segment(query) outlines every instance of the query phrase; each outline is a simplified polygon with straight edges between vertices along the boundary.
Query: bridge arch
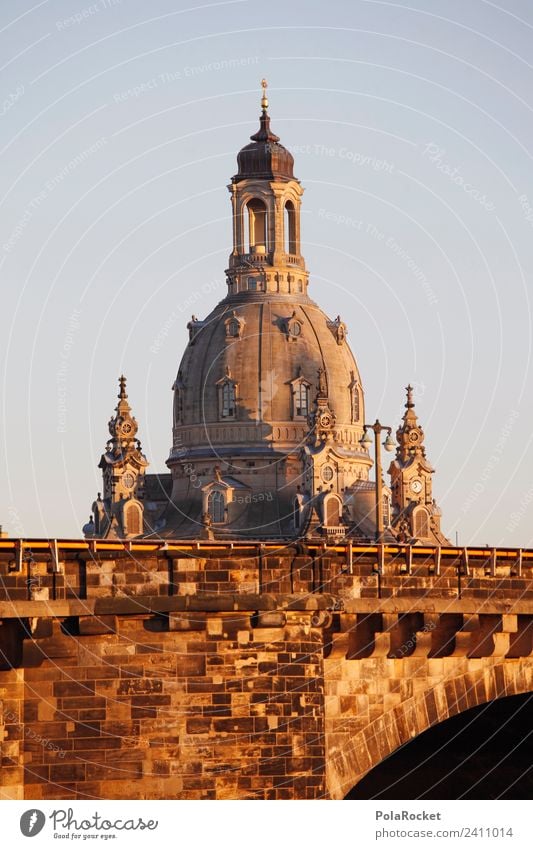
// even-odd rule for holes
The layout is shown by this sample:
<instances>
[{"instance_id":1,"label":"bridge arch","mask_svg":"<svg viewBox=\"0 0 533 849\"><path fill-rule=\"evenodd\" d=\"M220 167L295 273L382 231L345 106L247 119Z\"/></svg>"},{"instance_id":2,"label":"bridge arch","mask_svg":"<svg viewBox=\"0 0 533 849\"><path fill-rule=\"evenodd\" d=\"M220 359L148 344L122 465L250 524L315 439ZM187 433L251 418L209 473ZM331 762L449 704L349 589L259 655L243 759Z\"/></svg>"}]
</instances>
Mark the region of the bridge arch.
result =
<instances>
[{"instance_id":1,"label":"bridge arch","mask_svg":"<svg viewBox=\"0 0 533 849\"><path fill-rule=\"evenodd\" d=\"M432 727L458 714L498 698L533 692L533 657L516 659L502 659L491 664L489 659L470 660L468 670L458 675L451 674L437 683L420 690L410 698L390 709L352 735L336 733L334 720L328 723L330 731L326 739L326 776L328 796L333 799L342 799L370 771L400 747Z\"/></svg>"}]
</instances>

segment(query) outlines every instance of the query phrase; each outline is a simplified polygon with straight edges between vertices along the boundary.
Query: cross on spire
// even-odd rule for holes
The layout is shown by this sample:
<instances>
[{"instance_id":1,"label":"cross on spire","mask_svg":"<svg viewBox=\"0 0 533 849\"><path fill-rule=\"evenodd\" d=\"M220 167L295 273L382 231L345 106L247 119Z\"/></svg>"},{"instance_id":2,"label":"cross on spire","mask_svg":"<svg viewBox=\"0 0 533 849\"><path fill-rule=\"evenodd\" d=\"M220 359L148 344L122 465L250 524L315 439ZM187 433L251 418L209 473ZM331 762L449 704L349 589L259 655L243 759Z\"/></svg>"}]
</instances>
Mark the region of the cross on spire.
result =
<instances>
[{"instance_id":1,"label":"cross on spire","mask_svg":"<svg viewBox=\"0 0 533 849\"><path fill-rule=\"evenodd\" d=\"M126 391L126 377L122 374L119 379L119 384L120 388L118 397L120 400L124 400L128 398Z\"/></svg>"}]
</instances>

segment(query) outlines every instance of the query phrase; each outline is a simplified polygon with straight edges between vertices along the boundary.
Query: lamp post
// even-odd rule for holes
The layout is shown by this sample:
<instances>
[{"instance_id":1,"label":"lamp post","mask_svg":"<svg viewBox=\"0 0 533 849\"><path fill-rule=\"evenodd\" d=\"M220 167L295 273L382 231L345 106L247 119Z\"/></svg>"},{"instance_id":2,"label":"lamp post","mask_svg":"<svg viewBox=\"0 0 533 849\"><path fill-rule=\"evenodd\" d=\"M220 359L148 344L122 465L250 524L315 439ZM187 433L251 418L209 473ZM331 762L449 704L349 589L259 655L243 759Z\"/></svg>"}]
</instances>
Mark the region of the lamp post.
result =
<instances>
[{"instance_id":1,"label":"lamp post","mask_svg":"<svg viewBox=\"0 0 533 849\"><path fill-rule=\"evenodd\" d=\"M375 452L375 470L376 484L375 488L376 498L376 543L382 542L383 534L383 516L382 483L381 446L380 440L382 432L387 431L387 436L383 444L384 448L388 451L394 450L395 446L395 442L391 435L392 428L381 424L377 418L374 424L364 424L365 431L359 443L367 450L372 443L371 430L374 434Z\"/></svg>"}]
</instances>

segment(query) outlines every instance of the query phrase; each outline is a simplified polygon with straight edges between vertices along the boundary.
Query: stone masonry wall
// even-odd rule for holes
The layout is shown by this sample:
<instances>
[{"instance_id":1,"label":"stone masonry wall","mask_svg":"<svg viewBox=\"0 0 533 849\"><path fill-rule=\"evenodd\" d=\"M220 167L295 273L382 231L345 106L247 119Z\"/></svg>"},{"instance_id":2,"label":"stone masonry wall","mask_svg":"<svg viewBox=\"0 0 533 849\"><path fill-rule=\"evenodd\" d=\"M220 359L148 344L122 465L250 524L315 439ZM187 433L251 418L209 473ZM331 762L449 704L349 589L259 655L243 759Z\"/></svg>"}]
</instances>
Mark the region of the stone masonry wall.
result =
<instances>
[{"instance_id":1,"label":"stone masonry wall","mask_svg":"<svg viewBox=\"0 0 533 849\"><path fill-rule=\"evenodd\" d=\"M442 559L434 552L369 547L354 553L346 547L270 551L261 545L246 549L151 551L64 549L57 558L51 549L17 545L0 552L0 736L2 748L1 798L245 798L276 799L341 798L362 775L404 741L453 713L487 699L533 688L533 554L451 551Z\"/></svg>"},{"instance_id":2,"label":"stone masonry wall","mask_svg":"<svg viewBox=\"0 0 533 849\"><path fill-rule=\"evenodd\" d=\"M149 615L123 616L94 622L94 630L108 632L91 635L88 626L83 636L64 634L56 621L50 637L25 642L24 669L6 675L23 678L4 707L6 742L24 748L23 782L25 798L259 798L264 799L315 798L324 793L323 698L319 685L321 678L321 635L294 616L282 628L252 627L249 614L208 614L175 620L173 632L161 630L161 623ZM22 770L12 766L5 779L22 785Z\"/></svg>"}]
</instances>

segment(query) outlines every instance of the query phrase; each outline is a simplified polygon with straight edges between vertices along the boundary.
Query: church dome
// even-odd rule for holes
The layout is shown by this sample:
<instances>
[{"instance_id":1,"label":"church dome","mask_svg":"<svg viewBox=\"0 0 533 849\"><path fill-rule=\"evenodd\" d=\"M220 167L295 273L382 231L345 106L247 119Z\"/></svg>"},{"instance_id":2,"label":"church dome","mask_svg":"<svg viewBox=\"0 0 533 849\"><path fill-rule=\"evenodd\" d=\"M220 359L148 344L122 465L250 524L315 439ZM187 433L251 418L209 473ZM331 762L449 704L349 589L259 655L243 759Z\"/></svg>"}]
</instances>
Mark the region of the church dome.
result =
<instances>
[{"instance_id":1,"label":"church dome","mask_svg":"<svg viewBox=\"0 0 533 849\"><path fill-rule=\"evenodd\" d=\"M371 460L360 444L364 421L364 400L358 368L346 340L347 329L339 317L331 321L309 297L266 294L252 297L247 293L226 297L203 321L193 318L189 325L190 341L183 356L174 386L174 414L173 447L167 462L173 473L174 486L167 518L169 535L197 535L206 511L207 487L224 485L231 489L233 503L248 505L231 523L221 513L219 533L223 532L222 519L229 525L228 533L235 535L284 536L294 533L292 504L298 492L319 494L320 489L342 491L367 478Z\"/></svg>"},{"instance_id":2,"label":"church dome","mask_svg":"<svg viewBox=\"0 0 533 849\"><path fill-rule=\"evenodd\" d=\"M167 535L185 536L206 533L228 534L267 537L292 535L310 513L304 506L313 503L316 514L333 526L342 525L343 493L358 481L367 480L371 459L360 443L364 422L364 401L358 368L346 340L347 328L339 316L332 320L307 296L308 274L300 245L301 200L304 190L293 175L293 158L271 131L264 81L260 130L238 154L238 171L229 187L232 202L233 246L226 271L228 294L204 320L193 316L188 325L189 341L174 382L173 445L167 463L172 473L172 494L165 518Z\"/></svg>"},{"instance_id":3,"label":"church dome","mask_svg":"<svg viewBox=\"0 0 533 849\"><path fill-rule=\"evenodd\" d=\"M271 540L367 538L415 543L448 544L440 529L440 514L432 495L432 467L425 458L424 434L417 421L409 385L405 417L399 429L396 456L390 467L391 489L382 486L380 451L382 431L389 432L383 447L391 450L391 428L377 422L365 428L364 398L359 371L347 341L347 328L340 316L330 319L308 295L309 274L301 248L301 206L304 189L293 175L293 158L271 131L264 79L260 129L238 155L238 171L230 183L232 246L226 271L227 294L205 319L193 316L188 324L189 340L174 382L172 445L167 462L170 474L146 475L147 460L136 437L137 425L127 399L124 376L120 378L119 403L109 425L111 438L101 459L104 497L93 502L93 517L83 530L86 536L134 537L141 534L172 539L224 539ZM377 478L370 484L369 471L373 464L368 451L373 431Z\"/></svg>"},{"instance_id":4,"label":"church dome","mask_svg":"<svg viewBox=\"0 0 533 849\"><path fill-rule=\"evenodd\" d=\"M345 450L359 453L358 437L364 418L360 377L354 357L346 341L346 327L339 317L331 321L320 308L307 297L269 294L256 295L243 294L225 298L203 322L194 318L189 324L190 340L179 369L176 383L175 426L188 431L189 448L204 451L234 455L236 443L240 451L271 454L276 445L302 446L310 428L308 420L319 385L321 373L324 390ZM226 395L235 402L233 410L224 410L222 397L224 385L234 388Z\"/></svg>"}]
</instances>

